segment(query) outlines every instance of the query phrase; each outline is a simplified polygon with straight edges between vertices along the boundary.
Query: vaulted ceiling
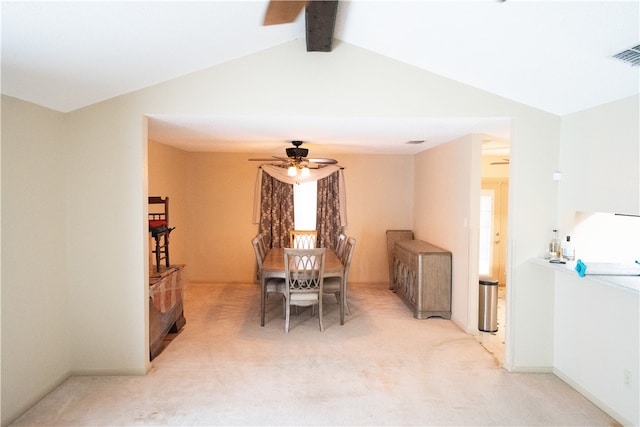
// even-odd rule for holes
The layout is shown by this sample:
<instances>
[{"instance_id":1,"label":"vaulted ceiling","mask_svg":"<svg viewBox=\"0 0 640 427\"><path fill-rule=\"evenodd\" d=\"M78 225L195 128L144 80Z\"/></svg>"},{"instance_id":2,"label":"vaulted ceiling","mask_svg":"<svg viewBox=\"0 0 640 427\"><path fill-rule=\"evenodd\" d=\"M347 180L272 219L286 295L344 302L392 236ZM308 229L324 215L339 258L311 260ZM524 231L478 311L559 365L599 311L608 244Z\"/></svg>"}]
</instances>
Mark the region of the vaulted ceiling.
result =
<instances>
[{"instance_id":1,"label":"vaulted ceiling","mask_svg":"<svg viewBox=\"0 0 640 427\"><path fill-rule=\"evenodd\" d=\"M640 67L632 67L611 57L620 51L640 44L640 9L638 1L528 1L524 0L422 1L339 1L334 37L339 40L554 114L562 115L592 107L639 93ZM56 110L66 112L294 40L305 37L304 13L292 24L262 26L268 1L130 2L58 2L2 1L2 93ZM366 127L354 123L352 132L366 132ZM431 123L444 131L445 123Z\"/></svg>"}]
</instances>

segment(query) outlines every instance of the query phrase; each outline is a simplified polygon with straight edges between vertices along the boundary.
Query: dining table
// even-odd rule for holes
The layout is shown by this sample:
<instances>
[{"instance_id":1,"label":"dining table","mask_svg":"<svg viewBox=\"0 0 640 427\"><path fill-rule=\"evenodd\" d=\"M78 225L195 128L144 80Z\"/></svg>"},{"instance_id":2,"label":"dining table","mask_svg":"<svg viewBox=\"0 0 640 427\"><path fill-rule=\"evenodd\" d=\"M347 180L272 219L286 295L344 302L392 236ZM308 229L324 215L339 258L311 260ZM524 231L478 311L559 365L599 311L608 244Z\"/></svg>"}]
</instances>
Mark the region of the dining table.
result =
<instances>
[{"instance_id":1,"label":"dining table","mask_svg":"<svg viewBox=\"0 0 640 427\"><path fill-rule=\"evenodd\" d=\"M261 273L261 326L264 326L265 322L266 288L266 284L269 279L276 278L286 279L284 253L284 248L270 248L263 259ZM340 296L339 300L340 308L340 324L344 325L344 301L345 297L344 286L344 266L335 252L331 249L327 248L325 255L325 261L323 277L339 277L341 282Z\"/></svg>"}]
</instances>

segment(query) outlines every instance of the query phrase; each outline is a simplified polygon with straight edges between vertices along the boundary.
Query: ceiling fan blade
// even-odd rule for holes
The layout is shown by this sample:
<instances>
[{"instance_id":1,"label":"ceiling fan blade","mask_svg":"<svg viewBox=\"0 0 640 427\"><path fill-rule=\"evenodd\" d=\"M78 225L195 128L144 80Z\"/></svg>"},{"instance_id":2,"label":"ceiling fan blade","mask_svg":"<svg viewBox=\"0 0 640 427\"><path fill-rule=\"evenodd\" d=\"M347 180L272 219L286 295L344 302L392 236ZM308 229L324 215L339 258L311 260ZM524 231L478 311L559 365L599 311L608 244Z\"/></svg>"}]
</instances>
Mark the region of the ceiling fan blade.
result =
<instances>
[{"instance_id":1,"label":"ceiling fan blade","mask_svg":"<svg viewBox=\"0 0 640 427\"><path fill-rule=\"evenodd\" d=\"M311 158L306 160L311 163L324 164L336 164L338 163L337 160L328 158Z\"/></svg>"},{"instance_id":2,"label":"ceiling fan blade","mask_svg":"<svg viewBox=\"0 0 640 427\"><path fill-rule=\"evenodd\" d=\"M490 165L509 165L510 163L510 159L508 158L503 158L502 161L491 162Z\"/></svg>"},{"instance_id":3,"label":"ceiling fan blade","mask_svg":"<svg viewBox=\"0 0 640 427\"><path fill-rule=\"evenodd\" d=\"M250 161L288 161L289 159L287 158L275 156L271 156L270 158L253 158L247 159Z\"/></svg>"},{"instance_id":4,"label":"ceiling fan blade","mask_svg":"<svg viewBox=\"0 0 640 427\"><path fill-rule=\"evenodd\" d=\"M268 5L264 20L263 25L274 25L294 22L308 1L292 0L271 0Z\"/></svg>"}]
</instances>

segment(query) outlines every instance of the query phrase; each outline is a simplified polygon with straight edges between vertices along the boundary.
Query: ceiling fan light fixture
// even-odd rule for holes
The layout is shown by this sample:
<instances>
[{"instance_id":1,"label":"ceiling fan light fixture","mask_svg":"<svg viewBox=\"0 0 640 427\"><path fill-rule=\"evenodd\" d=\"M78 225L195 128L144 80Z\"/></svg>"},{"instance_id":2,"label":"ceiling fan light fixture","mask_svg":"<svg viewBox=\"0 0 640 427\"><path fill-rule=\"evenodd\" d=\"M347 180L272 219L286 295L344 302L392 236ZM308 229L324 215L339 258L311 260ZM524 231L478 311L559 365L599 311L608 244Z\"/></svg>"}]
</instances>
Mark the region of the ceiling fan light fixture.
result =
<instances>
[{"instance_id":1,"label":"ceiling fan light fixture","mask_svg":"<svg viewBox=\"0 0 640 427\"><path fill-rule=\"evenodd\" d=\"M301 169L301 176L304 177L309 177L310 175L310 171L308 167L307 166L303 166Z\"/></svg>"},{"instance_id":2,"label":"ceiling fan light fixture","mask_svg":"<svg viewBox=\"0 0 640 427\"><path fill-rule=\"evenodd\" d=\"M297 174L297 169L295 165L292 165L288 167L288 171L287 172L288 176L293 177L295 177Z\"/></svg>"},{"instance_id":3,"label":"ceiling fan light fixture","mask_svg":"<svg viewBox=\"0 0 640 427\"><path fill-rule=\"evenodd\" d=\"M300 146L303 142L298 140L291 141L291 143L295 146L292 148L287 148L286 151L287 155L289 158L300 159L307 157L309 149L305 148L300 148Z\"/></svg>"}]
</instances>

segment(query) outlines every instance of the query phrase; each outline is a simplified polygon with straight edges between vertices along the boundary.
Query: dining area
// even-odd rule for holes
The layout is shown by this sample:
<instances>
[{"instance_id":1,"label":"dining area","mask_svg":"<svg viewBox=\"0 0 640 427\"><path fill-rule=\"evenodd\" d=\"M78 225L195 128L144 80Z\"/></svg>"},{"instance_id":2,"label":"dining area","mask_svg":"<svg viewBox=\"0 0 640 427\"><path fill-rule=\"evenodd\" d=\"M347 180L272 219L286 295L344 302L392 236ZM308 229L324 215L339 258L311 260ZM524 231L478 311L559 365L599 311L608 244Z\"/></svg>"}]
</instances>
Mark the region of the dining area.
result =
<instances>
[{"instance_id":1,"label":"dining area","mask_svg":"<svg viewBox=\"0 0 640 427\"><path fill-rule=\"evenodd\" d=\"M259 232L251 241L256 260L256 278L260 285L260 324L264 327L267 298L281 298L285 333L289 332L291 314L301 315L299 309L310 307L311 316L317 316L320 332L324 331L323 312L324 297L328 296L326 303L335 303L339 305L340 317L340 326L345 324L345 314L351 314L348 304L348 276L356 242L354 238L341 233L337 237L336 244L331 247L318 247L317 230L290 230L287 247L273 247L267 236Z\"/></svg>"}]
</instances>

